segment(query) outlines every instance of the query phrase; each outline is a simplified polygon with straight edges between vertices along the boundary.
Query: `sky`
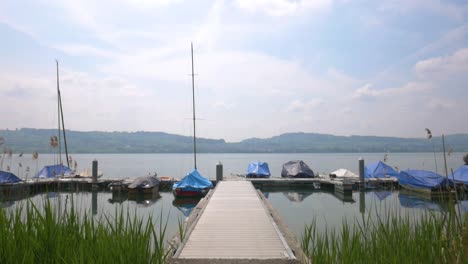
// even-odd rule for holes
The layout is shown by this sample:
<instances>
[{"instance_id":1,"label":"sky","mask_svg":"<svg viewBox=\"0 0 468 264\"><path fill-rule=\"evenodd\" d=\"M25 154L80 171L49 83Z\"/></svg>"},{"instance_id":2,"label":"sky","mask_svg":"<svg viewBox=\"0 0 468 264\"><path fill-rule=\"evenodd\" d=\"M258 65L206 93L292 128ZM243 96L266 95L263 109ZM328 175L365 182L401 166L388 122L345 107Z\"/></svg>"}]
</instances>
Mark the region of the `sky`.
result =
<instances>
[{"instance_id":1,"label":"sky","mask_svg":"<svg viewBox=\"0 0 468 264\"><path fill-rule=\"evenodd\" d=\"M195 87L197 136L234 142L253 137L266 138L289 132L304 132L340 135L368 135L406 137L425 137L425 128L430 128L435 136L442 134L468 133L467 111L468 57L468 2L459 0L361 0L133 0L1 0L0 6L0 129L31 128L53 128L57 126L56 60L60 61L60 86L66 129L83 131L159 131L184 135L192 135L191 41L194 49Z\"/></svg>"}]
</instances>

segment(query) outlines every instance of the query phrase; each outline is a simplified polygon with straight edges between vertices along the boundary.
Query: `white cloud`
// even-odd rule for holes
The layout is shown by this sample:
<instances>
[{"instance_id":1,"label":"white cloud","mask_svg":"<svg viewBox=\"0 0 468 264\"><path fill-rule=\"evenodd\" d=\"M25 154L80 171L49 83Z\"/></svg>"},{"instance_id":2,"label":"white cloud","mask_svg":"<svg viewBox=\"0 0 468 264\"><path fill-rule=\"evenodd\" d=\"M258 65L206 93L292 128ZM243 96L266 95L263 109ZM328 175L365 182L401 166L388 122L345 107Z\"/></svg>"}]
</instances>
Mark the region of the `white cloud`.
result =
<instances>
[{"instance_id":1,"label":"white cloud","mask_svg":"<svg viewBox=\"0 0 468 264\"><path fill-rule=\"evenodd\" d=\"M373 85L369 83L359 88L354 92L353 97L355 99L378 98L384 98L388 99L397 97L398 96L408 95L412 93L418 93L431 91L432 87L429 83L415 82L410 82L402 86L397 88L377 89L372 88Z\"/></svg>"},{"instance_id":2,"label":"white cloud","mask_svg":"<svg viewBox=\"0 0 468 264\"><path fill-rule=\"evenodd\" d=\"M294 1L288 0L236 0L236 5L240 8L252 13L265 13L272 16L284 16L293 14L301 11L310 10L318 10L330 7L333 1L329 0L298 0Z\"/></svg>"},{"instance_id":3,"label":"white cloud","mask_svg":"<svg viewBox=\"0 0 468 264\"><path fill-rule=\"evenodd\" d=\"M316 108L320 107L324 102L321 98L318 98L307 101L308 102L304 102L301 100L295 100L291 102L287 108L288 113L289 112L309 112Z\"/></svg>"},{"instance_id":4,"label":"white cloud","mask_svg":"<svg viewBox=\"0 0 468 264\"><path fill-rule=\"evenodd\" d=\"M468 11L466 5L458 5L454 3L449 3L448 1L434 0L410 0L412 1L404 0L386 0L380 2L381 6L380 8L384 11L392 11L400 13L406 13L410 11L428 10L429 11L443 16L447 18L462 21L466 15Z\"/></svg>"},{"instance_id":5,"label":"white cloud","mask_svg":"<svg viewBox=\"0 0 468 264\"><path fill-rule=\"evenodd\" d=\"M422 77L428 77L432 78L437 77L448 77L452 74L462 73L465 74L468 72L468 48L463 48L450 55L437 57L432 58L417 62L414 69L417 74Z\"/></svg>"}]
</instances>

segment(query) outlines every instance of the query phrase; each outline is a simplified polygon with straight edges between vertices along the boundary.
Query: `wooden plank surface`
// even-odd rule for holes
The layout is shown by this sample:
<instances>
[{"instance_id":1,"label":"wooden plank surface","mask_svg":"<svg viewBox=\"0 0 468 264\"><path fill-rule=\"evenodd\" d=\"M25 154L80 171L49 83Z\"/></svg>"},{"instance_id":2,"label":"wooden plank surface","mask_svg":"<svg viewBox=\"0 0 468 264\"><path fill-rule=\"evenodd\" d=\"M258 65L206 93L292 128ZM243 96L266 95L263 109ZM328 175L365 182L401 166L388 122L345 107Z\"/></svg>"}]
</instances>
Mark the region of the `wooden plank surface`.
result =
<instances>
[{"instance_id":1,"label":"wooden plank surface","mask_svg":"<svg viewBox=\"0 0 468 264\"><path fill-rule=\"evenodd\" d=\"M294 256L288 246L273 220L267 211L251 183L247 181L224 181L219 183L213 195L185 244L178 257L182 259L198 259L202 258L210 259L294 259Z\"/></svg>"}]
</instances>

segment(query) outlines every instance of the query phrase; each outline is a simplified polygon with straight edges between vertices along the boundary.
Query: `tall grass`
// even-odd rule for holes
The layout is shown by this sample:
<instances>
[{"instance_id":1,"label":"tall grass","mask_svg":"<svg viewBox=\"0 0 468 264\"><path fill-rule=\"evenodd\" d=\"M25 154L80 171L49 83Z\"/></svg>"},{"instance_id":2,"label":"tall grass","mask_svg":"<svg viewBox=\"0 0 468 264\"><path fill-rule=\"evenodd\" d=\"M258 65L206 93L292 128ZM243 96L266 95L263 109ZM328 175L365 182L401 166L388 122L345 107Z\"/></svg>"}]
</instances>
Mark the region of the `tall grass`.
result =
<instances>
[{"instance_id":1,"label":"tall grass","mask_svg":"<svg viewBox=\"0 0 468 264\"><path fill-rule=\"evenodd\" d=\"M107 217L96 219L86 213L80 216L73 206L69 210L59 211L47 199L42 209L38 209L33 203L28 202L12 211L0 208L0 263L166 263L170 251L165 250L164 241L166 225L162 223L162 219L158 219L159 226L154 225L150 215L146 220L137 218L136 214L124 213L120 209L113 218Z\"/></svg>"},{"instance_id":2,"label":"tall grass","mask_svg":"<svg viewBox=\"0 0 468 264\"><path fill-rule=\"evenodd\" d=\"M428 212L418 219L397 214L383 218L378 217L372 221L369 216L365 223L350 225L346 221L342 223L341 231L337 232L333 229L327 230L318 230L315 219L310 225L306 226L302 240L302 248L308 259L313 263L468 263L468 253L466 248L468 244L468 214L460 218L453 210L447 213L439 214Z\"/></svg>"}]
</instances>

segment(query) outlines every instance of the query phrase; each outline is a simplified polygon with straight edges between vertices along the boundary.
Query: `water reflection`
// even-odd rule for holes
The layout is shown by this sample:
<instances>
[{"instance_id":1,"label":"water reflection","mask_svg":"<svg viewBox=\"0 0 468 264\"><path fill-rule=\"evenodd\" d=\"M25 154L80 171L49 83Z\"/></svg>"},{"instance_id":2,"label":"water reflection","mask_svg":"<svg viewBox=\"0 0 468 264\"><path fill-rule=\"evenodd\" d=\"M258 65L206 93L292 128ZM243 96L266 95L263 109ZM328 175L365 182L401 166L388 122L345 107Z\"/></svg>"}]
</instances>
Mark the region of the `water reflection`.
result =
<instances>
[{"instance_id":1,"label":"water reflection","mask_svg":"<svg viewBox=\"0 0 468 264\"><path fill-rule=\"evenodd\" d=\"M425 209L442 212L443 211L448 211L453 204L453 199L446 197L429 197L415 193L406 192L400 191L399 195L398 195L401 207ZM467 201L458 201L462 204Z\"/></svg>"},{"instance_id":2,"label":"water reflection","mask_svg":"<svg viewBox=\"0 0 468 264\"><path fill-rule=\"evenodd\" d=\"M313 194L311 193L313 192L283 192L283 195L285 195L289 201L294 202L301 202L307 197ZM266 195L265 196L268 198Z\"/></svg>"},{"instance_id":3,"label":"water reflection","mask_svg":"<svg viewBox=\"0 0 468 264\"><path fill-rule=\"evenodd\" d=\"M116 203L121 204L128 199L128 194L125 192L112 192L112 197L108 199L108 202L112 204Z\"/></svg>"},{"instance_id":4,"label":"water reflection","mask_svg":"<svg viewBox=\"0 0 468 264\"><path fill-rule=\"evenodd\" d=\"M162 196L158 193L149 193L147 194L139 193L137 194L128 194L128 199L130 202L134 202L138 207L149 207L155 204L161 197Z\"/></svg>"},{"instance_id":5,"label":"water reflection","mask_svg":"<svg viewBox=\"0 0 468 264\"><path fill-rule=\"evenodd\" d=\"M172 203L174 207L175 207L180 211L182 212L185 217L188 217L192 211L196 206L200 200L202 198L175 198Z\"/></svg>"},{"instance_id":6,"label":"water reflection","mask_svg":"<svg viewBox=\"0 0 468 264\"><path fill-rule=\"evenodd\" d=\"M371 192L375 195L375 197L381 201L385 200L388 197L392 195L392 191L388 190L381 190L379 191L375 191Z\"/></svg>"}]
</instances>

